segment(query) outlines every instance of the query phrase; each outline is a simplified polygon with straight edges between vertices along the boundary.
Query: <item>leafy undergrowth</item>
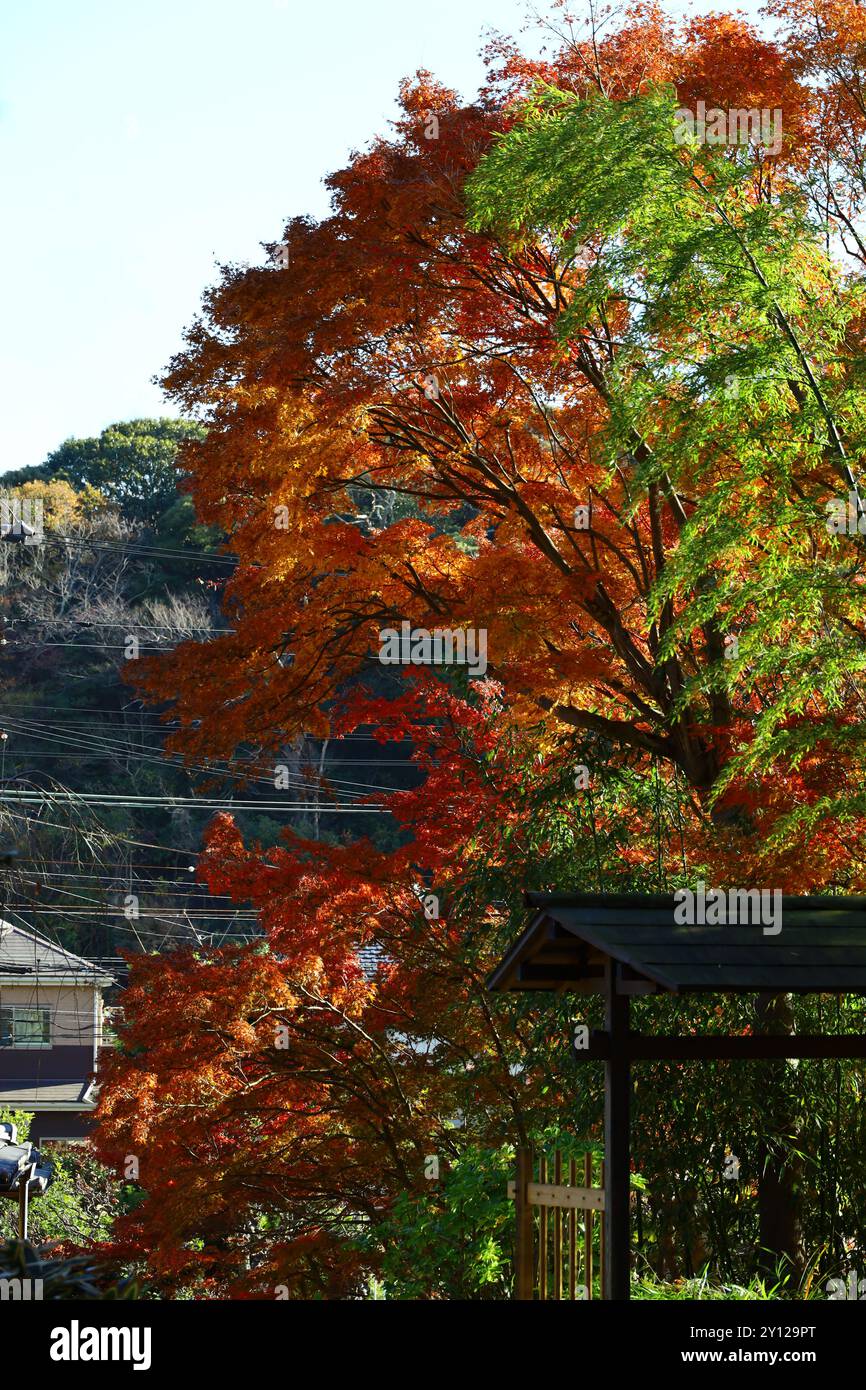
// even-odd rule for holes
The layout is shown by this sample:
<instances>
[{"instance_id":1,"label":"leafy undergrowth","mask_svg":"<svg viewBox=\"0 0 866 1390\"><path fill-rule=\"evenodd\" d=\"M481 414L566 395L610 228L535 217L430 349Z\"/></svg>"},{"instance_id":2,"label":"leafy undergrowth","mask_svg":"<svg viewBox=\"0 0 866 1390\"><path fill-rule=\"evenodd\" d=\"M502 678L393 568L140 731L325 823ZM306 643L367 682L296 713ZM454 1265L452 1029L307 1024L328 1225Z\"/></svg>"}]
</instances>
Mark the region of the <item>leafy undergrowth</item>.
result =
<instances>
[{"instance_id":1,"label":"leafy undergrowth","mask_svg":"<svg viewBox=\"0 0 866 1390\"><path fill-rule=\"evenodd\" d=\"M784 1280L767 1281L756 1276L746 1285L732 1283L712 1284L706 1275L665 1283L647 1277L631 1282L631 1299L638 1300L738 1301L791 1300L803 1301L816 1298L817 1294L814 1286L808 1284L795 1293L791 1292Z\"/></svg>"}]
</instances>

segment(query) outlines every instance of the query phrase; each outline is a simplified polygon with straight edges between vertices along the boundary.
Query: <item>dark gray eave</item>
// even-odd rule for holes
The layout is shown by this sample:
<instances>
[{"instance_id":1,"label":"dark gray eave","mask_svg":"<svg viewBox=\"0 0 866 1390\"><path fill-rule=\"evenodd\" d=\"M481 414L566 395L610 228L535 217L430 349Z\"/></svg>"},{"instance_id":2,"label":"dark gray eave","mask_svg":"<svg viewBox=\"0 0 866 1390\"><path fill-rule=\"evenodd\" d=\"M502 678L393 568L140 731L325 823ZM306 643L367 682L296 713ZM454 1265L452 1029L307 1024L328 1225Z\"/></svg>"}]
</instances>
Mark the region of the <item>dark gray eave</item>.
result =
<instances>
[{"instance_id":1,"label":"dark gray eave","mask_svg":"<svg viewBox=\"0 0 866 1390\"><path fill-rule=\"evenodd\" d=\"M605 964L612 960L621 964L623 977L648 990L706 993L772 991L803 993L866 993L866 897L783 896L781 933L767 936L760 925L714 926L684 925L674 922L674 895L641 895L528 893L525 900L534 911L528 925L487 979L488 988L497 992L536 990L602 992Z\"/></svg>"}]
</instances>

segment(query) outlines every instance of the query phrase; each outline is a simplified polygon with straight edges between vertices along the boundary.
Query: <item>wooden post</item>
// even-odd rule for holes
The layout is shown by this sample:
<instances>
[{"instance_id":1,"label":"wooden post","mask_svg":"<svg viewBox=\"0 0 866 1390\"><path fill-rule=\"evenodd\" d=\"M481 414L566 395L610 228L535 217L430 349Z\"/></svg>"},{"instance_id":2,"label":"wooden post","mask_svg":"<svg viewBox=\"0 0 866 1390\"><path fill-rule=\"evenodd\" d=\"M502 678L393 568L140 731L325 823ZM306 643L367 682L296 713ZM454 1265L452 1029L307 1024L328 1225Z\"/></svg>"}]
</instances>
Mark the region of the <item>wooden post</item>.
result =
<instances>
[{"instance_id":1,"label":"wooden post","mask_svg":"<svg viewBox=\"0 0 866 1390\"><path fill-rule=\"evenodd\" d=\"M538 1280L539 1300L546 1301L548 1297L548 1209L542 1205L539 1209L539 1275ZM546 1156L542 1153L539 1157L539 1184L546 1184L548 1177Z\"/></svg>"},{"instance_id":2,"label":"wooden post","mask_svg":"<svg viewBox=\"0 0 866 1390\"><path fill-rule=\"evenodd\" d=\"M604 1298L609 1300L628 1301L630 1294L630 1237L629 1216L630 1178L630 1065L626 1049L629 1030L629 997L616 991L619 969L615 962L609 961L606 968L605 989L605 1027L610 1039L611 1053L605 1064L605 1242Z\"/></svg>"},{"instance_id":3,"label":"wooden post","mask_svg":"<svg viewBox=\"0 0 866 1390\"><path fill-rule=\"evenodd\" d=\"M563 1247L563 1214L561 1208L555 1208L553 1219L553 1300L562 1301ZM553 1180L556 1185L562 1185L562 1164L561 1151L556 1149L554 1159L554 1169Z\"/></svg>"},{"instance_id":4,"label":"wooden post","mask_svg":"<svg viewBox=\"0 0 866 1390\"><path fill-rule=\"evenodd\" d=\"M25 1241L28 1237L29 1200L29 1185L35 1170L35 1163L31 1163L20 1175L18 1188L19 1204L19 1212L18 1231L20 1240Z\"/></svg>"},{"instance_id":5,"label":"wooden post","mask_svg":"<svg viewBox=\"0 0 866 1390\"><path fill-rule=\"evenodd\" d=\"M568 1296L570 1300L575 1300L576 1296L577 1276L577 1211L573 1209L568 1213L569 1235L569 1267L568 1282L569 1292ZM569 1183L572 1187L577 1185L577 1174L575 1158L570 1158L569 1163Z\"/></svg>"},{"instance_id":6,"label":"wooden post","mask_svg":"<svg viewBox=\"0 0 866 1390\"><path fill-rule=\"evenodd\" d=\"M518 1301L533 1301L534 1232L532 1208L529 1201L529 1185L533 1180L533 1149L527 1146L519 1146L516 1153L517 1165L515 1192L516 1206L515 1296Z\"/></svg>"},{"instance_id":7,"label":"wooden post","mask_svg":"<svg viewBox=\"0 0 866 1390\"><path fill-rule=\"evenodd\" d=\"M599 1276L600 1298L604 1298L605 1283L606 1237L605 1213L603 1209L600 1214L599 1227L599 1249L600 1253L599 1264ZM605 1192L605 1166L603 1158L600 1164L600 1187Z\"/></svg>"},{"instance_id":8,"label":"wooden post","mask_svg":"<svg viewBox=\"0 0 866 1390\"><path fill-rule=\"evenodd\" d=\"M587 1208L584 1215L584 1254L583 1281L587 1290L587 1299L591 1300L593 1296L593 1282L594 1272L593 1249L594 1213L592 1209ZM586 1152L584 1156L584 1186L590 1189L593 1185L593 1157L592 1152ZM602 1172L601 1187L604 1185Z\"/></svg>"}]
</instances>

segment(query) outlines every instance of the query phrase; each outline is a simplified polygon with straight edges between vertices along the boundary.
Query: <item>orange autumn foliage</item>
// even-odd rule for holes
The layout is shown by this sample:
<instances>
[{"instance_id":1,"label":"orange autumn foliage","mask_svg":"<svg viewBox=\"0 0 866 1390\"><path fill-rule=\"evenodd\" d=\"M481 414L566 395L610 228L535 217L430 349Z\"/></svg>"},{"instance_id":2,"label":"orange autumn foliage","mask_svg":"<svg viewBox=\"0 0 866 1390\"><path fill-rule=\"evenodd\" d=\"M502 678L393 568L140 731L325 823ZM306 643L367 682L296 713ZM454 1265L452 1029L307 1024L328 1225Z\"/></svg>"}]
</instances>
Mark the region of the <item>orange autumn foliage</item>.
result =
<instances>
[{"instance_id":1,"label":"orange autumn foliage","mask_svg":"<svg viewBox=\"0 0 866 1390\"><path fill-rule=\"evenodd\" d=\"M629 457L610 459L603 448L624 305L611 301L602 336L584 329L563 341L559 319L587 268L558 254L543 234L518 248L468 228L463 184L538 80L623 101L654 83L673 82L681 102L784 109L793 140L777 160L756 164L752 197L767 200L817 162L838 127L860 127L841 75L826 100L812 89L796 42L762 40L743 19L716 15L676 30L655 6L638 6L619 32L532 62L504 41L492 45L490 82L469 106L424 72L402 88L400 121L328 181L334 210L322 223L296 217L284 232L287 264L227 269L165 380L174 400L208 424L207 438L183 448L198 517L223 531L238 563L222 597L231 632L148 665L142 687L180 723L169 744L194 762L242 755L259 770L297 737L340 737L366 728L409 745L421 777L415 789L381 797L401 833L396 849L364 840L332 845L289 833L277 849L246 846L227 817L211 826L200 871L211 888L256 906L266 935L254 944L135 961L122 1044L104 1085L100 1144L107 1157L142 1152L142 1184L155 1192L125 1225L160 1281L265 1296L280 1282L302 1296L351 1294L367 1265L347 1236L355 1221L374 1228L399 1191L423 1189L424 1155L459 1149L455 1115L472 1107L471 1135L489 1144L522 1134L566 1103L563 1076L522 1014L492 1009L483 977L513 930L515 906L491 895L491 882L513 894L545 856L560 865L561 836L587 843L586 818L567 805L561 821L528 821L547 784L560 786L586 745L602 749L613 770L662 777L683 821L662 852L669 869L681 857L743 884L773 869L790 891L863 878L846 839L821 826L808 845L761 854L765 836L794 800L810 804L826 792L828 772L818 749L779 778L740 782L729 795L740 822L709 812L710 797L735 743L749 740L751 715L773 698L772 680L748 693L739 711L713 682L682 699L720 657L722 634L707 621L666 658L648 597L677 544L694 499L654 484L634 502ZM380 631L411 626L485 629L490 659L485 679L462 685L433 670L385 680L376 656ZM615 814L600 806L591 834L602 839L628 827L616 865L625 883L649 883L659 861L643 801ZM839 26L811 63L857 61ZM374 944L383 952L374 978L363 973L357 951ZM443 895L439 918L421 913L418 887ZM576 524L575 507L592 503L592 532ZM812 6L783 8L802 28ZM855 14L848 2L826 7L833 19ZM277 1234L253 1229L264 1211ZM424 134L434 112L438 138Z\"/></svg>"}]
</instances>

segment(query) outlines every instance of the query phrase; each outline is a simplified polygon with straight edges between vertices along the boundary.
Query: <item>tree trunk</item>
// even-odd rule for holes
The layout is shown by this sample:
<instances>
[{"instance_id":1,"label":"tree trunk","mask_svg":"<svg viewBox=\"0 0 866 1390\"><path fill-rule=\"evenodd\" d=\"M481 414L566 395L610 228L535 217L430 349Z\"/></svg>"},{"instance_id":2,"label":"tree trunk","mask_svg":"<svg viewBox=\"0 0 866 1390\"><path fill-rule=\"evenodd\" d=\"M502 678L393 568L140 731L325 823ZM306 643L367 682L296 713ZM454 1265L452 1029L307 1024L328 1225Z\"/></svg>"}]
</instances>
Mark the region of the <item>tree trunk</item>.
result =
<instances>
[{"instance_id":1,"label":"tree trunk","mask_svg":"<svg viewBox=\"0 0 866 1390\"><path fill-rule=\"evenodd\" d=\"M773 1277L779 1269L796 1280L801 1276L804 1266L801 1217L802 1163L794 1151L799 1147L800 1127L796 1098L792 1091L791 1062L777 1061L756 1064L763 1133L757 1147L754 1170L758 1185L759 1237L758 1269L766 1277ZM794 1016L791 996L781 993L759 993L754 1000L755 1034L794 1035ZM710 816L718 830L728 835L743 836L745 851L747 838L755 831L748 812L734 804L722 811L715 807Z\"/></svg>"},{"instance_id":2,"label":"tree trunk","mask_svg":"<svg viewBox=\"0 0 866 1390\"><path fill-rule=\"evenodd\" d=\"M800 1127L791 1090L791 1064L787 1062L759 1063L759 1083L763 1106L764 1133L756 1154L759 1219L759 1269L767 1276L773 1276L780 1266L796 1280L802 1275L804 1265L800 1205L802 1162L793 1151L798 1147ZM791 996L783 994L759 994L755 1000L756 1032L775 1035L794 1034L794 1021Z\"/></svg>"}]
</instances>

